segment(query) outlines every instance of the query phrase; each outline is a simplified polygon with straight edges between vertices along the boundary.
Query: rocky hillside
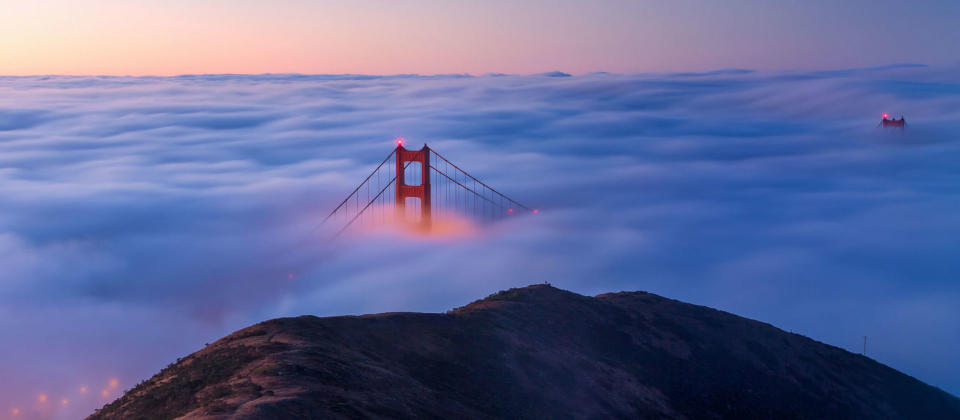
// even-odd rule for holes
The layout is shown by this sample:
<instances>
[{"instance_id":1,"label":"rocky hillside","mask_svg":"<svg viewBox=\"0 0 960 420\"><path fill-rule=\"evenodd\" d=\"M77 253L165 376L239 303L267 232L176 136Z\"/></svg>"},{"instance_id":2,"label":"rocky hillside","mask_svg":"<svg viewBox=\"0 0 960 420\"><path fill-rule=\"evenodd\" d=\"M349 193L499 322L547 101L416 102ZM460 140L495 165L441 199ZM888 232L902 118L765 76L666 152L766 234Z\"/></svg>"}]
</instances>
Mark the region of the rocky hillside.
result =
<instances>
[{"instance_id":1,"label":"rocky hillside","mask_svg":"<svg viewBox=\"0 0 960 420\"><path fill-rule=\"evenodd\" d=\"M94 414L90 419L161 419L184 418L223 419L430 418L595 418L758 419L960 418L960 399L865 357L735 315L642 292L583 296L544 285L508 290L444 314L401 313L321 318L306 316L267 321L239 331L174 364Z\"/></svg>"}]
</instances>

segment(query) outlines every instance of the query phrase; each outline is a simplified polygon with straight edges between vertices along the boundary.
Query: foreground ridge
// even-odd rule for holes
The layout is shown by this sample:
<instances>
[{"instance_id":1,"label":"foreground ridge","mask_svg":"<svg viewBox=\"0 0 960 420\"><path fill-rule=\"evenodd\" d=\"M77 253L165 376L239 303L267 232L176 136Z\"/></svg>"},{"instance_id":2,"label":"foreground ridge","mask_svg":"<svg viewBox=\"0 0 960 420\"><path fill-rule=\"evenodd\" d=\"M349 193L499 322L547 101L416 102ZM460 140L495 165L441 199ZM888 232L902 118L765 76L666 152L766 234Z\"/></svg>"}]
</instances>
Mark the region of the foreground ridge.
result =
<instances>
[{"instance_id":1,"label":"foreground ridge","mask_svg":"<svg viewBox=\"0 0 960 420\"><path fill-rule=\"evenodd\" d=\"M443 314L401 313L319 318L312 316L275 319L242 329L171 365L94 414L89 419L195 418L199 419L442 418L960 418L960 399L868 358L735 315L642 292L620 292L587 297L543 284L503 291Z\"/></svg>"}]
</instances>

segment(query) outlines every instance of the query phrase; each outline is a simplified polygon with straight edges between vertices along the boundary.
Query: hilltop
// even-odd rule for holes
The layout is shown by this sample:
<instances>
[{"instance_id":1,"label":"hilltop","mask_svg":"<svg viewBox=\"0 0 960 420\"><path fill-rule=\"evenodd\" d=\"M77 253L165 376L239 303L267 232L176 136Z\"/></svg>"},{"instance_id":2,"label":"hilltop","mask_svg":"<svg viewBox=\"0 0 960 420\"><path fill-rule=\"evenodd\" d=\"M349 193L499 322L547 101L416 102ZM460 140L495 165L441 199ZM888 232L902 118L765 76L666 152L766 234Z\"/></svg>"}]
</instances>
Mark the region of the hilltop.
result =
<instances>
[{"instance_id":1,"label":"hilltop","mask_svg":"<svg viewBox=\"0 0 960 420\"><path fill-rule=\"evenodd\" d=\"M587 297L543 284L505 291L443 314L399 313L321 318L309 316L271 320L240 330L169 366L91 416L90 420L195 418L222 419L403 418L854 418L960 418L960 399L873 360L751 319L642 292L623 292Z\"/></svg>"}]
</instances>

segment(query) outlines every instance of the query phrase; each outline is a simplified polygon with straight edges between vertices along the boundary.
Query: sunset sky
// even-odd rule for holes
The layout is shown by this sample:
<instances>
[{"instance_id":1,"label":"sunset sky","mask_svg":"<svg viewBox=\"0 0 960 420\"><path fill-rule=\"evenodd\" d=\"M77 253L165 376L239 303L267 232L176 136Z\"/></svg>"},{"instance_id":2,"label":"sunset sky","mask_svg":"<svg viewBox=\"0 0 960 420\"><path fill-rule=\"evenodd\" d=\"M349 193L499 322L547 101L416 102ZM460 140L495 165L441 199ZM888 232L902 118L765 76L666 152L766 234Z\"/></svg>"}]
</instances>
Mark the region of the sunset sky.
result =
<instances>
[{"instance_id":1,"label":"sunset sky","mask_svg":"<svg viewBox=\"0 0 960 420\"><path fill-rule=\"evenodd\" d=\"M935 65L956 63L960 32L955 29L960 3L953 1L783 1L741 0L720 2L704 0L658 1L597 0L465 1L420 0L414 1L196 0L37 0L1 3L0 9L0 75L66 74L165 75L192 73L306 73L420 74L501 72L526 74L558 70L573 73L603 71L624 73L725 68L780 69L807 69L870 66L906 62Z\"/></svg>"}]
</instances>

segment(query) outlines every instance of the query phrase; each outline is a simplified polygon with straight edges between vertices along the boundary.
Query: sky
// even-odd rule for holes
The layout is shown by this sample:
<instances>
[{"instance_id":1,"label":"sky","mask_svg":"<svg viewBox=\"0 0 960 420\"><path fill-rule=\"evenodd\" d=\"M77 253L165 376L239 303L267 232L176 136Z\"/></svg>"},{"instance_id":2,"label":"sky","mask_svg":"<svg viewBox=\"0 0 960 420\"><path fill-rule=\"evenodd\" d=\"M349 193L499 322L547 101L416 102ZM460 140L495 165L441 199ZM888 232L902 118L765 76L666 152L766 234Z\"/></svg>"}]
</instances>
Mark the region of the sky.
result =
<instances>
[{"instance_id":1,"label":"sky","mask_svg":"<svg viewBox=\"0 0 960 420\"><path fill-rule=\"evenodd\" d=\"M528 74L559 70L576 74L598 71L625 73L707 70L732 67L765 70L844 68L884 65L892 63L956 64L960 32L956 30L960 3L951 0L902 2L890 0L808 1L732 0L728 1L526 0L453 1L439 0L358 0L354 1L294 0L259 1L251 0L37 0L0 2L0 75L169 75L203 73L297 73L426 74L469 73L478 75L493 72Z\"/></svg>"},{"instance_id":2,"label":"sky","mask_svg":"<svg viewBox=\"0 0 960 420\"><path fill-rule=\"evenodd\" d=\"M890 66L834 71L731 71L635 75L429 76L219 75L164 77L1 77L0 82L0 327L0 418L16 408L37 418L79 418L176 360L237 329L272 317L406 311L442 312L506 288L544 282L583 294L641 290L750 317L858 353L868 335L868 356L959 395L960 308L959 302L960 185L960 77L956 67ZM333 240L320 222L391 150L397 135L432 148L496 188L542 212L478 228L470 235L426 237L362 231ZM876 128L882 111L908 119L907 131Z\"/></svg>"}]
</instances>

